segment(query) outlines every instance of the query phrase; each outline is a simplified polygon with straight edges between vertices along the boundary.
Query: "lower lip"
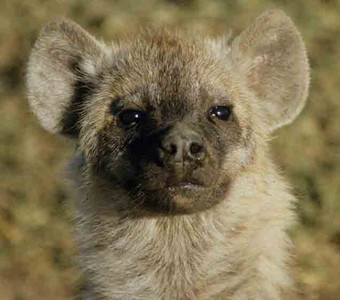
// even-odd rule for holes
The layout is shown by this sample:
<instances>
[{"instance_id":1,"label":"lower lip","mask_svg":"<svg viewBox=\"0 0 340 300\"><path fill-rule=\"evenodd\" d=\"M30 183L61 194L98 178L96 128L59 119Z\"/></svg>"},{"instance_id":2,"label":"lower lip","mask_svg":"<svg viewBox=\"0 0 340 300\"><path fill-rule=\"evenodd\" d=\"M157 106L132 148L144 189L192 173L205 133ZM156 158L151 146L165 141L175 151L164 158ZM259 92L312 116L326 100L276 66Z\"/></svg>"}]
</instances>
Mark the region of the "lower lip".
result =
<instances>
[{"instance_id":1,"label":"lower lip","mask_svg":"<svg viewBox=\"0 0 340 300\"><path fill-rule=\"evenodd\" d=\"M174 186L169 187L170 190L182 190L195 191L203 188L203 186L194 184L187 183L189 184L185 184Z\"/></svg>"}]
</instances>

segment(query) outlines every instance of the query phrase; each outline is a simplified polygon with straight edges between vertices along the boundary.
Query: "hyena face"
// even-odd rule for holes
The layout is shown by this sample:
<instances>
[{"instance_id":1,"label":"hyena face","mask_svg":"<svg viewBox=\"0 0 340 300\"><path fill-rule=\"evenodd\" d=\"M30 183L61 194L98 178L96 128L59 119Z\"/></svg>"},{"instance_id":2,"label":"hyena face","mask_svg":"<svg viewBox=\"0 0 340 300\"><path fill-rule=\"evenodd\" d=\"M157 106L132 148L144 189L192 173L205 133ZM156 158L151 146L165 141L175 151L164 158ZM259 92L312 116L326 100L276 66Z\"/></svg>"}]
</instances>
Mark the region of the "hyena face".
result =
<instances>
[{"instance_id":1,"label":"hyena face","mask_svg":"<svg viewBox=\"0 0 340 300\"><path fill-rule=\"evenodd\" d=\"M232 42L191 37L165 31L157 31L144 34L136 41L109 48L98 42L77 25L69 21L60 21L52 23L43 30L32 53L28 68L28 83L30 104L47 130L78 137L79 152L84 156L83 170L90 182L105 180L106 188L125 193L127 205L146 212L169 213L188 213L209 208L227 197L228 189L235 177L257 159L259 147L263 153L266 135L276 128L293 120L302 108L307 94L308 78L308 67L305 53L301 39L290 19L280 12L272 11L263 15L251 26Z\"/></svg>"},{"instance_id":2,"label":"hyena face","mask_svg":"<svg viewBox=\"0 0 340 300\"><path fill-rule=\"evenodd\" d=\"M232 67L228 61L227 53L212 53L214 44L162 32L149 34L114 54L112 61L99 72L94 86L87 96L83 117L80 121L80 147L85 154L85 160L92 174L110 179L113 185L123 188L130 195L129 200L134 205L158 212L187 213L208 208L224 198L232 177L250 162L254 153L255 136L250 129L252 122L254 108L244 100L245 96L238 79L232 76Z\"/></svg>"}]
</instances>

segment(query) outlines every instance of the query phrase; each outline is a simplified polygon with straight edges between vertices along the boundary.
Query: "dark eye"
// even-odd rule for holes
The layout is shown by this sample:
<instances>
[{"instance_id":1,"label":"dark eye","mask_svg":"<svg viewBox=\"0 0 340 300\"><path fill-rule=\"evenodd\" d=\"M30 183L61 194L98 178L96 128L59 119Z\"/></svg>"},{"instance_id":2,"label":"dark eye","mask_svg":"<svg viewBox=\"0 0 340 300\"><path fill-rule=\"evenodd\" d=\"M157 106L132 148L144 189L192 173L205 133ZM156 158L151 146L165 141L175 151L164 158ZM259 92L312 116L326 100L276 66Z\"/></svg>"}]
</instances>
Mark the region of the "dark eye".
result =
<instances>
[{"instance_id":1,"label":"dark eye","mask_svg":"<svg viewBox=\"0 0 340 300\"><path fill-rule=\"evenodd\" d=\"M119 124L119 125L124 128L129 128L134 126L140 123L143 118L144 118L145 114L143 111L131 109L130 109L122 111L118 116Z\"/></svg>"},{"instance_id":2,"label":"dark eye","mask_svg":"<svg viewBox=\"0 0 340 300\"><path fill-rule=\"evenodd\" d=\"M208 112L209 118L212 120L216 118L220 119L221 120L226 121L230 120L232 110L230 106L213 106L215 107L211 107Z\"/></svg>"}]
</instances>

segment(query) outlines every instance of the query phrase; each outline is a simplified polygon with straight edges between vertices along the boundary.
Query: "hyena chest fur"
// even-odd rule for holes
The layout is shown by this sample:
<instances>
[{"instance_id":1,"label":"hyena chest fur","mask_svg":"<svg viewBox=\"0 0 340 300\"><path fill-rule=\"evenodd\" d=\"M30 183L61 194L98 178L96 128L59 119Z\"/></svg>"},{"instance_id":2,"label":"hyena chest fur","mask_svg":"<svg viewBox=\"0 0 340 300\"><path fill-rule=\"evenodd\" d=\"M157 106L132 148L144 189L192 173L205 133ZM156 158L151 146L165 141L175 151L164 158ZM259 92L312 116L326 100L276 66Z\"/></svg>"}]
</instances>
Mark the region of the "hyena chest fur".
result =
<instances>
[{"instance_id":1,"label":"hyena chest fur","mask_svg":"<svg viewBox=\"0 0 340 300\"><path fill-rule=\"evenodd\" d=\"M206 219L193 216L176 216L170 218L166 217L159 219L117 221L114 228L102 219L100 225L97 220L91 225L88 219L78 223L81 256L80 260L84 268L90 289L94 285L97 294L95 299L124 299L214 299L226 290L230 292L241 282L231 274L237 274L236 270L243 262L236 260L230 262L231 257L236 257L232 252L232 245L225 241L230 233L218 231L219 224L212 224L205 228Z\"/></svg>"}]
</instances>

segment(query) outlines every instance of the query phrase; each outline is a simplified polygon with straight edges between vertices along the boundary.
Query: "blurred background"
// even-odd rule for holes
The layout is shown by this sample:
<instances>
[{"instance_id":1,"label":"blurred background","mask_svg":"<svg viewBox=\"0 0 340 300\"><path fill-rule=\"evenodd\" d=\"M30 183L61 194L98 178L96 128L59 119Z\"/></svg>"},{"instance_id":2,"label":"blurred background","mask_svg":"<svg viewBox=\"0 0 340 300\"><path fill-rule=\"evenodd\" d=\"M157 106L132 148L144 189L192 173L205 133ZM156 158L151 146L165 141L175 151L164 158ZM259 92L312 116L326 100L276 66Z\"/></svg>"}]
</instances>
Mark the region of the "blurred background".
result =
<instances>
[{"instance_id":1,"label":"blurred background","mask_svg":"<svg viewBox=\"0 0 340 300\"><path fill-rule=\"evenodd\" d=\"M71 194L62 175L65 165L73 150L73 141L51 135L41 129L27 107L24 82L25 67L30 49L41 27L55 16L66 16L78 22L94 35L108 42L136 33L142 28L149 25L160 25L175 26L214 36L227 32L232 28L235 35L248 25L251 20L267 8L281 8L290 15L303 35L308 50L312 72L309 102L299 119L293 125L279 130L271 143L274 157L293 186L299 201L298 206L299 224L290 232L296 245L296 277L304 299L340 299L340 82L340 0L297 0L293 1L275 0L238 1L218 0L214 1L194 0L118 0L114 1L104 0L89 1L75 0L64 1L34 0L0 0L0 207L0 300L10 300L71 299L76 294L78 274L75 261L77 251L72 230L72 207Z\"/></svg>"}]
</instances>

